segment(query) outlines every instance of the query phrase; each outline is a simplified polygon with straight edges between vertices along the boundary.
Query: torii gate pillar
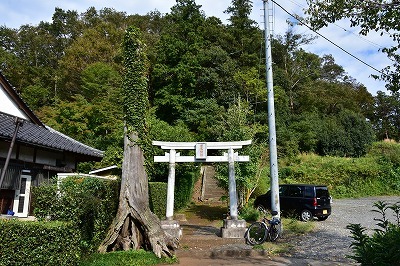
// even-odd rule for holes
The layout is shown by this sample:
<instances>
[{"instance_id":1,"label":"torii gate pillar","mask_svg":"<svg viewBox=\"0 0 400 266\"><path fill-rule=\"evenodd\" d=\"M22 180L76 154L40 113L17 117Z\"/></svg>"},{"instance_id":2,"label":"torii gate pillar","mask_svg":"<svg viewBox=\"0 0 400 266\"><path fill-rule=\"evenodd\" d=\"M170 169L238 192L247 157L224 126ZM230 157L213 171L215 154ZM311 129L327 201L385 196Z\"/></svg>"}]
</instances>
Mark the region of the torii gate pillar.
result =
<instances>
[{"instance_id":1,"label":"torii gate pillar","mask_svg":"<svg viewBox=\"0 0 400 266\"><path fill-rule=\"evenodd\" d=\"M159 146L163 149L171 151L163 156L154 156L154 162L169 162L169 171L167 191L167 201L166 220L161 221L162 228L169 233L175 236L180 237L182 233L179 226L178 222L173 219L174 196L175 178L175 166L176 162L228 162L229 170L229 192L230 214L230 219L224 219L224 228L221 228L221 234L223 238L243 238L246 230L246 222L243 220L238 220L237 196L236 187L234 161L245 162L249 161L249 156L240 156L234 152L234 149L241 149L243 145L251 145L251 140L247 141L229 142L204 142L200 143L192 142L169 142L153 141L153 145ZM229 151L222 156L207 156L207 149L222 149ZM175 151L179 149L196 150L196 156L180 156L180 154Z\"/></svg>"}]
</instances>

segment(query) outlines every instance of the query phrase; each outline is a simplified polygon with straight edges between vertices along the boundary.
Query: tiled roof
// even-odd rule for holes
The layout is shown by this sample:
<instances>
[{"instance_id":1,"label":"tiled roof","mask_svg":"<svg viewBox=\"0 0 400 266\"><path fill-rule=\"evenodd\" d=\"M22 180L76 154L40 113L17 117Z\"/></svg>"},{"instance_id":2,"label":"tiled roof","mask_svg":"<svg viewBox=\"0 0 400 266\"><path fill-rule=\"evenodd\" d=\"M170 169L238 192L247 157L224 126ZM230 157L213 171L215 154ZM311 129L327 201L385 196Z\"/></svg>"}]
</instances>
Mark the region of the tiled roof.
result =
<instances>
[{"instance_id":1,"label":"tiled roof","mask_svg":"<svg viewBox=\"0 0 400 266\"><path fill-rule=\"evenodd\" d=\"M44 127L33 123L29 121L21 119L23 122L19 128L16 140L18 142L41 147L52 149L62 150L94 157L99 158L103 157L103 151L95 149L71 138L47 126ZM0 113L0 139L12 139L15 129L15 117L4 113Z\"/></svg>"}]
</instances>

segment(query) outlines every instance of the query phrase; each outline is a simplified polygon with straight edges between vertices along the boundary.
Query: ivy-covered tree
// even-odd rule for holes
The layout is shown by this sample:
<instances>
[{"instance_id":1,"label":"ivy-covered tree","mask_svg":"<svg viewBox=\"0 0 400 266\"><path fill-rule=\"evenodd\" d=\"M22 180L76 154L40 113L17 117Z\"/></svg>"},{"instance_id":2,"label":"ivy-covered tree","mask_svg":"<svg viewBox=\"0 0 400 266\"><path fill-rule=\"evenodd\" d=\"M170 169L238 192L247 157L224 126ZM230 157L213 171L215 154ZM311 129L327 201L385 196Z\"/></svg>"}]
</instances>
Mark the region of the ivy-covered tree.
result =
<instances>
[{"instance_id":1,"label":"ivy-covered tree","mask_svg":"<svg viewBox=\"0 0 400 266\"><path fill-rule=\"evenodd\" d=\"M118 211L105 239L99 248L99 252L104 252L122 249L123 250L143 248L147 250L152 250L158 257L165 256L172 256L172 249L176 248L178 240L164 232L161 227L160 221L156 215L150 211L148 188L148 179L145 167L145 160L142 147L146 139L146 115L148 108L147 73L147 63L146 56L144 52L144 44L141 38L140 31L134 27L129 27L126 32L123 43L124 55L125 76L123 85L124 101L125 130L124 141L124 159L122 169L122 174L121 187Z\"/></svg>"}]
</instances>

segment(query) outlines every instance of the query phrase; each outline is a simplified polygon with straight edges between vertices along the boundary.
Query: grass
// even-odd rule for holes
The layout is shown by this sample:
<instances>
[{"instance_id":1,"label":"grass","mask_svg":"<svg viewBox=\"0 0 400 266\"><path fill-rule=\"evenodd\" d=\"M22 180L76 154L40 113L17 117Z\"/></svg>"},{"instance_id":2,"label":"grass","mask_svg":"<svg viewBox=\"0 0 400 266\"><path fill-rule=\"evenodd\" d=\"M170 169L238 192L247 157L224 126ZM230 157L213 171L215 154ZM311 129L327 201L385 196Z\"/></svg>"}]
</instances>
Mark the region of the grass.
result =
<instances>
[{"instance_id":1,"label":"grass","mask_svg":"<svg viewBox=\"0 0 400 266\"><path fill-rule=\"evenodd\" d=\"M306 234L313 231L315 227L315 223L310 221L311 222L303 222L298 220L294 218L282 218L282 222L283 232L280 238L275 242L264 242L263 244L254 246L253 249L262 250L267 253L271 255L288 254L293 247L288 240L296 238L301 237Z\"/></svg>"},{"instance_id":2,"label":"grass","mask_svg":"<svg viewBox=\"0 0 400 266\"><path fill-rule=\"evenodd\" d=\"M157 258L154 253L142 250L131 250L129 251L119 251L111 252L103 254L97 253L93 254L86 258L81 262L80 266L123 266L132 265L139 266L164 264L172 264L177 262L177 259L175 257L171 258Z\"/></svg>"},{"instance_id":3,"label":"grass","mask_svg":"<svg viewBox=\"0 0 400 266\"><path fill-rule=\"evenodd\" d=\"M310 232L314 230L315 226L315 223L311 221L309 222L303 222L298 220L294 218L283 218L282 220L284 232L286 234L293 235L291 236L299 235L303 235Z\"/></svg>"}]
</instances>

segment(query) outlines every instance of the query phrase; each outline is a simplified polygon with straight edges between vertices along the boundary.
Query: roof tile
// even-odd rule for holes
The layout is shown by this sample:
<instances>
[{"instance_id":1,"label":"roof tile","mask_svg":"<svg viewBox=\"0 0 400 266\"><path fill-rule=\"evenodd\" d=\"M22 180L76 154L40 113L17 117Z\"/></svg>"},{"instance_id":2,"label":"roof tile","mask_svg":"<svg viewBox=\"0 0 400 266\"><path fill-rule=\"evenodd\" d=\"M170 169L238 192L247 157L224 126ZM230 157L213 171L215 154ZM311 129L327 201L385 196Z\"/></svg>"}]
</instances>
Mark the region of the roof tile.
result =
<instances>
[{"instance_id":1,"label":"roof tile","mask_svg":"<svg viewBox=\"0 0 400 266\"><path fill-rule=\"evenodd\" d=\"M23 119L23 123L20 127L17 136L17 141L44 147L63 150L85 155L101 158L103 155L103 151L91 147L75 140L47 126L44 127ZM4 113L0 113L0 138L7 139L11 139L14 133L15 127L15 117Z\"/></svg>"}]
</instances>

